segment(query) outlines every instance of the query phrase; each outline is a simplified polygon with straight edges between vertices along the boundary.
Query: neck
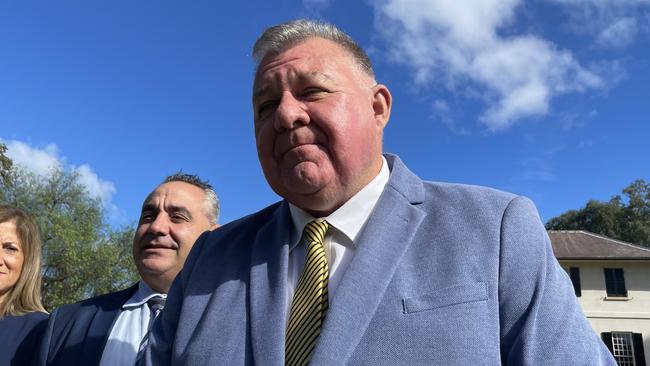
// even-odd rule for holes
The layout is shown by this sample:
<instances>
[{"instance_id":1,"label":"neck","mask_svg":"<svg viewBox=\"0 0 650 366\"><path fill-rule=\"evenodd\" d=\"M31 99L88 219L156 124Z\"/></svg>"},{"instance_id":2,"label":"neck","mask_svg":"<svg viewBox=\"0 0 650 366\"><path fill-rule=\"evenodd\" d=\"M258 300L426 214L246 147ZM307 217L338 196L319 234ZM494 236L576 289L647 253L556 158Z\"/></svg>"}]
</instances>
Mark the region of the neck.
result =
<instances>
[{"instance_id":1,"label":"neck","mask_svg":"<svg viewBox=\"0 0 650 366\"><path fill-rule=\"evenodd\" d=\"M157 279L157 281L143 277L141 277L141 280L145 282L152 290L158 293L160 293L167 294L171 285L171 282L163 280Z\"/></svg>"}]
</instances>

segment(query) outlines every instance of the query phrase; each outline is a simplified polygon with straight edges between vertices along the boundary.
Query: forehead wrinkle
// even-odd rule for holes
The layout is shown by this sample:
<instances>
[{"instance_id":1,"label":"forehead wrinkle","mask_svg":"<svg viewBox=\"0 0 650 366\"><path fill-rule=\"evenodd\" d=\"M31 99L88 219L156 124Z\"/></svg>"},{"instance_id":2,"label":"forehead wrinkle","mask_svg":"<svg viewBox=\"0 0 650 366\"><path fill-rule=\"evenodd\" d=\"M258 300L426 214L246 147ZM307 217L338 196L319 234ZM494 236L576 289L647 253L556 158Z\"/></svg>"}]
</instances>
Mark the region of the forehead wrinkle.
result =
<instances>
[{"instance_id":1,"label":"forehead wrinkle","mask_svg":"<svg viewBox=\"0 0 650 366\"><path fill-rule=\"evenodd\" d=\"M191 217L191 211L186 207L181 205L173 204L168 204L164 203L161 211L160 205L149 200L143 205L142 212L150 211L154 211L158 212L163 211L170 213L179 213L177 212L183 213Z\"/></svg>"},{"instance_id":2,"label":"forehead wrinkle","mask_svg":"<svg viewBox=\"0 0 650 366\"><path fill-rule=\"evenodd\" d=\"M142 212L147 211L153 211L158 209L158 206L154 204L149 201L148 201L144 203L142 207Z\"/></svg>"},{"instance_id":3,"label":"forehead wrinkle","mask_svg":"<svg viewBox=\"0 0 650 366\"><path fill-rule=\"evenodd\" d=\"M303 83L307 83L311 81L320 81L338 84L336 80L333 76L326 72L317 71L313 71L303 72L292 68L287 71L286 79L288 84L292 84L296 82ZM272 90L274 87L268 84L263 84L262 87L258 88L254 92L253 99L253 103L254 103ZM280 75L278 75L273 77L276 79L281 79Z\"/></svg>"},{"instance_id":4,"label":"forehead wrinkle","mask_svg":"<svg viewBox=\"0 0 650 366\"><path fill-rule=\"evenodd\" d=\"M258 85L257 80L254 85L253 104L266 95L271 93L274 88L275 90L275 85L281 80L281 76L278 74L273 74L266 77L261 80L261 85Z\"/></svg>"},{"instance_id":5,"label":"forehead wrinkle","mask_svg":"<svg viewBox=\"0 0 650 366\"><path fill-rule=\"evenodd\" d=\"M310 71L310 72L303 74L299 75L299 80L304 82L307 81L311 81L313 80L330 82L337 83L336 79L333 76L326 72L316 71Z\"/></svg>"}]
</instances>

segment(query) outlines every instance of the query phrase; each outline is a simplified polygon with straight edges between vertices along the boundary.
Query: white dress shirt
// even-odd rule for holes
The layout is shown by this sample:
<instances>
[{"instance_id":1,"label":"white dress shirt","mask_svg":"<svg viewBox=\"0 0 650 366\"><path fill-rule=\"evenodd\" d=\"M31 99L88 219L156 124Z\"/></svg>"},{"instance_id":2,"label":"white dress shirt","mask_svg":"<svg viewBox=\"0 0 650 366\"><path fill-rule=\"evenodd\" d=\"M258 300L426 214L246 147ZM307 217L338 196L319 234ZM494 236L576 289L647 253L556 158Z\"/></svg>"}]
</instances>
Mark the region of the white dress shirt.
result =
<instances>
[{"instance_id":1,"label":"white dress shirt","mask_svg":"<svg viewBox=\"0 0 650 366\"><path fill-rule=\"evenodd\" d=\"M334 298L334 294L338 285L354 254L356 239L370 216L389 178L389 170L386 160L382 156L382 167L378 175L367 185L333 213L326 217L318 218L328 221L330 227L324 241L324 248L329 268L328 295L329 299ZM289 204L292 220L294 225L291 235L291 243L288 270L287 303L287 320L289 314L294 292L303 268L306 254L306 246L300 242L304 226L315 218L305 211L292 204Z\"/></svg>"},{"instance_id":2,"label":"white dress shirt","mask_svg":"<svg viewBox=\"0 0 650 366\"><path fill-rule=\"evenodd\" d=\"M111 330L101 358L100 366L127 365L134 365L141 342L147 332L152 313L147 304L148 299L158 296L166 299L167 294L155 293L144 281L140 281L138 289L131 298L123 304L122 309Z\"/></svg>"}]
</instances>

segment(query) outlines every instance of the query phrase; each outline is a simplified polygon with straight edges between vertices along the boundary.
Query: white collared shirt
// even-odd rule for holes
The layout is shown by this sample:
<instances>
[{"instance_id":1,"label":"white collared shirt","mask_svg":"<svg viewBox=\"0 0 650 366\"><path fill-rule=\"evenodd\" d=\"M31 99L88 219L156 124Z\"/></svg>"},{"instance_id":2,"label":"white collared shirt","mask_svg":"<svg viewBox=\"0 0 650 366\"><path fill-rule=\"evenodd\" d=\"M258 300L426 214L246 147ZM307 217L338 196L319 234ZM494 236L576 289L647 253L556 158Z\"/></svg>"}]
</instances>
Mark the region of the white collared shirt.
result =
<instances>
[{"instance_id":1,"label":"white collared shirt","mask_svg":"<svg viewBox=\"0 0 650 366\"><path fill-rule=\"evenodd\" d=\"M122 309L111 330L101 358L100 366L125 365L134 365L141 342L148 330L149 324L152 314L146 302L153 297L159 296L166 298L167 295L154 292L144 281L140 281L138 289L129 300L123 304Z\"/></svg>"},{"instance_id":2,"label":"white collared shirt","mask_svg":"<svg viewBox=\"0 0 650 366\"><path fill-rule=\"evenodd\" d=\"M329 223L330 227L324 241L324 246L329 267L328 296L332 299L340 281L355 252L355 245L357 237L369 218L389 178L390 173L385 159L382 155L382 167L379 173L372 181L329 216L321 218ZM293 204L289 204L293 224L288 270L287 299L287 320L289 314L294 292L304 265L306 253L306 248L300 241L305 225L316 218Z\"/></svg>"}]
</instances>

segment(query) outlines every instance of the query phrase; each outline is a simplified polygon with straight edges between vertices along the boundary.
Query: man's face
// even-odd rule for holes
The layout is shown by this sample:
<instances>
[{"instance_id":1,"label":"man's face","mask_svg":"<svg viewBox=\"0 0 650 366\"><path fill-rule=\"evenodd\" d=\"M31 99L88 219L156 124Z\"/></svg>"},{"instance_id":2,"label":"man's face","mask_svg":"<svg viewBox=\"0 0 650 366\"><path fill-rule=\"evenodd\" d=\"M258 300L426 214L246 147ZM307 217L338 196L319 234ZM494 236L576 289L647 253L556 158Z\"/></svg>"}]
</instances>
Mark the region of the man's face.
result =
<instances>
[{"instance_id":1,"label":"man's face","mask_svg":"<svg viewBox=\"0 0 650 366\"><path fill-rule=\"evenodd\" d=\"M205 194L202 189L189 183L175 181L159 185L147 198L144 203L133 243L133 254L136 266L141 276L154 290L166 293L173 280L182 268L188 253L200 234L214 227L206 215Z\"/></svg>"},{"instance_id":2,"label":"man's face","mask_svg":"<svg viewBox=\"0 0 650 366\"><path fill-rule=\"evenodd\" d=\"M255 132L259 159L267 180L276 193L316 216L323 216L333 212L374 178L381 168L381 141L383 129L388 120L390 109L390 94L384 86L375 84L373 79L363 72L348 52L333 42L319 38L311 38L274 57L268 57L262 60L256 75L253 91L253 103L255 118Z\"/></svg>"}]
</instances>

